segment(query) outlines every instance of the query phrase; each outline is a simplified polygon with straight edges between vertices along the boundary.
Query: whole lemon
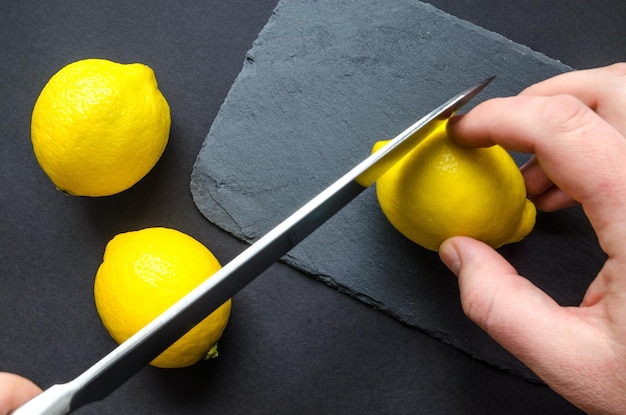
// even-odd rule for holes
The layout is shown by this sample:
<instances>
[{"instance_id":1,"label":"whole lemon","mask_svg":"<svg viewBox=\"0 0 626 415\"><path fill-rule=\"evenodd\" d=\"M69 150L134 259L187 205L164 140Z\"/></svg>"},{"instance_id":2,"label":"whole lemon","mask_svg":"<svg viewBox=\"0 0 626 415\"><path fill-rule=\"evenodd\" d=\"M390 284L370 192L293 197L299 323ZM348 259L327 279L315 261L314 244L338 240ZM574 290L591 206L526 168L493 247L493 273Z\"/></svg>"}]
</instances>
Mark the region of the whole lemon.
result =
<instances>
[{"instance_id":1,"label":"whole lemon","mask_svg":"<svg viewBox=\"0 0 626 415\"><path fill-rule=\"evenodd\" d=\"M408 239L430 250L437 251L442 242L451 236L469 236L480 240L495 248L521 240L534 228L536 213L535 205L526 198L526 191L523 177L511 156L501 147L496 145L485 148L471 148L458 145L447 138L444 125L433 133L376 181L376 192L380 207L391 224ZM383 146L386 142L375 143L374 151Z\"/></svg>"},{"instance_id":2,"label":"whole lemon","mask_svg":"<svg viewBox=\"0 0 626 415\"><path fill-rule=\"evenodd\" d=\"M166 147L171 123L169 105L159 90L154 73L148 66L139 63L122 64L100 59L86 59L69 64L57 72L46 84L35 103L32 115L31 136L34 152L40 165L58 189L72 195L83 196L108 196L128 189L142 178L153 168Z\"/></svg>"},{"instance_id":3,"label":"whole lemon","mask_svg":"<svg viewBox=\"0 0 626 415\"><path fill-rule=\"evenodd\" d=\"M205 246L193 238L177 230L166 228L148 228L116 235L106 246L103 261L98 270L95 278L94 293L96 308L105 327L116 342L122 343L222 267L220 263ZM217 342L221 337L230 316L231 300L228 300L151 362L151 365L163 368L186 367L202 359L217 356Z\"/></svg>"}]
</instances>

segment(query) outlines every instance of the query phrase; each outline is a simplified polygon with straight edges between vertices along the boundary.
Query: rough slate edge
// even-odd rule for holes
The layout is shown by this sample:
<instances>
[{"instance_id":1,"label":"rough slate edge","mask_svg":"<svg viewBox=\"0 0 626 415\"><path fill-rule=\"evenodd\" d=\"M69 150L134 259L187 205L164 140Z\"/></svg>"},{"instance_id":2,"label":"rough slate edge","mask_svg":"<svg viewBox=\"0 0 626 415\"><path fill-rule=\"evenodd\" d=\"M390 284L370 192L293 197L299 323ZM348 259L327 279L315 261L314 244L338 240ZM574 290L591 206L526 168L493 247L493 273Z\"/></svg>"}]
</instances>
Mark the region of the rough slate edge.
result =
<instances>
[{"instance_id":1,"label":"rough slate edge","mask_svg":"<svg viewBox=\"0 0 626 415\"><path fill-rule=\"evenodd\" d=\"M367 155L372 143L382 137L389 137L444 100L495 71L499 77L482 97L509 95L534 82L570 68L497 35L446 14L429 5L411 1L361 1L355 10L346 1L295 2L282 0L248 54L242 70L214 122L195 164L191 186L194 199L201 212L212 222L240 238L251 243ZM536 379L531 372L467 320L460 309L456 284L434 254L414 246L391 229L379 210L371 188L285 257L284 261L330 285L486 362L531 379ZM590 228L579 211L571 210L560 215L540 216L536 231L524 242L503 250L522 273L543 275L547 265L562 273L581 272L580 263L569 269L567 264L554 264L553 255L595 252ZM578 281L566 292L549 281L534 281L565 304L576 304L589 281ZM407 31L383 48L376 48L375 36L389 42L390 28ZM582 268L594 276L601 260L586 262ZM450 37L452 29L468 36ZM406 51L420 58L404 60ZM345 45L356 38L369 41ZM470 47L457 48L463 42L471 42ZM339 27L344 37L335 36ZM381 270L380 258L387 259Z\"/></svg>"}]
</instances>

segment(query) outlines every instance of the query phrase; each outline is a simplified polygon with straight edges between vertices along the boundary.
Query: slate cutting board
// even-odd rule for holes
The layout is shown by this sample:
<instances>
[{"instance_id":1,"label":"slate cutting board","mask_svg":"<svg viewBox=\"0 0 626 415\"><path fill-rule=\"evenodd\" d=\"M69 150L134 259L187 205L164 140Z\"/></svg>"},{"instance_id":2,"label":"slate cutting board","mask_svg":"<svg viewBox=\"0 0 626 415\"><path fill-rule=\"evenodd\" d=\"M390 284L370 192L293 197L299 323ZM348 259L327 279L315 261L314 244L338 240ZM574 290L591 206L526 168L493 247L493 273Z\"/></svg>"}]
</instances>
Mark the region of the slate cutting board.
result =
<instances>
[{"instance_id":1,"label":"slate cutting board","mask_svg":"<svg viewBox=\"0 0 626 415\"><path fill-rule=\"evenodd\" d=\"M494 74L497 78L477 99L515 94L528 85L572 68L421 2L409 0L281 0L248 53L240 73L221 108L200 151L192 173L191 189L196 206L208 220L243 240L253 242L369 154L374 141L392 137L450 97ZM390 226L378 208L374 188L369 189L283 258L289 264L343 292L488 363L532 380L537 379L526 367L488 337L464 316L459 303L457 281L434 254L408 241ZM575 208L552 214L540 214L534 232L522 242L502 248L501 252L526 276L563 304L579 304L585 289L605 260L589 225L579 209ZM519 165L527 159L526 155L513 154Z\"/></svg>"}]
</instances>

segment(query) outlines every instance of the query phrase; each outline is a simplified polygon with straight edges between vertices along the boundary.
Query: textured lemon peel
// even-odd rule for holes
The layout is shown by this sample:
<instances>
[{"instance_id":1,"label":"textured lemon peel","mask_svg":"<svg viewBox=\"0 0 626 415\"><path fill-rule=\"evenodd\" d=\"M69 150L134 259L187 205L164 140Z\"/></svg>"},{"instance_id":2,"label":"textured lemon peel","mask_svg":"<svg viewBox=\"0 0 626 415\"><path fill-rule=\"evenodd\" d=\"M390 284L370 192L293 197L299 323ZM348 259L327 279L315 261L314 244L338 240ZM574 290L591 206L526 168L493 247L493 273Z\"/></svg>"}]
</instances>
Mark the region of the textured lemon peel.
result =
<instances>
[{"instance_id":1,"label":"textured lemon peel","mask_svg":"<svg viewBox=\"0 0 626 415\"><path fill-rule=\"evenodd\" d=\"M81 196L106 196L126 190L143 178L154 166L162 154L167 144L171 122L169 106L160 91L153 70L145 65L137 63L125 65L102 59L85 59L67 65L52 76L42 90L34 106L31 122L31 136L34 152L39 164L57 188L68 195Z\"/></svg>"},{"instance_id":2,"label":"textured lemon peel","mask_svg":"<svg viewBox=\"0 0 626 415\"><path fill-rule=\"evenodd\" d=\"M94 283L94 294L97 311L107 331L118 344L123 342L218 270L221 266L211 252L198 241L176 230L164 228L149 228L139 231L129 232L117 235L108 243ZM172 368L189 366L212 354L217 355L217 342L221 337L229 319L232 301L228 300L169 347L150 363L155 367ZM159 266L152 270L146 258L151 256L159 259Z\"/></svg>"},{"instance_id":3,"label":"textured lemon peel","mask_svg":"<svg viewBox=\"0 0 626 415\"><path fill-rule=\"evenodd\" d=\"M377 181L376 190L379 204L390 223L407 238L428 249L437 251L441 243L448 237L462 235L482 240L495 248L522 240L534 227L536 215L535 205L527 198L523 177L514 161L504 149L498 146L483 148L468 148L453 143L445 136L445 128L440 128L428 137L394 166ZM376 151L387 142L376 142L372 151Z\"/></svg>"}]
</instances>

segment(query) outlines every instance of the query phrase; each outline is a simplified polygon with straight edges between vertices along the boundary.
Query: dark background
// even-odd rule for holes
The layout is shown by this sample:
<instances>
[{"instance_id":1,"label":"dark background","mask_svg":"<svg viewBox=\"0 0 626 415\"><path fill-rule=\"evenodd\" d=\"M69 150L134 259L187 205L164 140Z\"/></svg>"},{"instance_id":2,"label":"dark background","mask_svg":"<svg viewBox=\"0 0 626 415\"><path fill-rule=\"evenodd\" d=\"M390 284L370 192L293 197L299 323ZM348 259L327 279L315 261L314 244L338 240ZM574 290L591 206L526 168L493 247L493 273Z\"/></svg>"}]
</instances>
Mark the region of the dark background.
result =
<instances>
[{"instance_id":1,"label":"dark background","mask_svg":"<svg viewBox=\"0 0 626 415\"><path fill-rule=\"evenodd\" d=\"M276 0L239 0L174 3L167 1L60 1L55 4L12 0L0 4L0 110L3 116L0 141L0 370L15 372L30 378L43 387L71 380L116 346L99 322L93 303L93 281L105 244L117 233L150 226L168 226L186 232L207 245L224 264L246 246L208 223L195 208L188 188L192 165L215 115L240 69L247 51L274 9ZM277 264L235 297L232 319L220 344L220 358L179 370L144 369L105 400L82 408L79 413L408 413L576 413L575 409L545 387L499 371L396 321L282 264ZM57 192L36 163L30 144L30 114L36 98L50 76L68 62L95 56L122 62L140 61L152 67L172 110L171 142L154 170L134 188L116 196L94 199L69 197ZM576 68L586 68L626 60L626 3L619 1L457 1L430 1L444 11L496 32Z\"/></svg>"}]
</instances>

